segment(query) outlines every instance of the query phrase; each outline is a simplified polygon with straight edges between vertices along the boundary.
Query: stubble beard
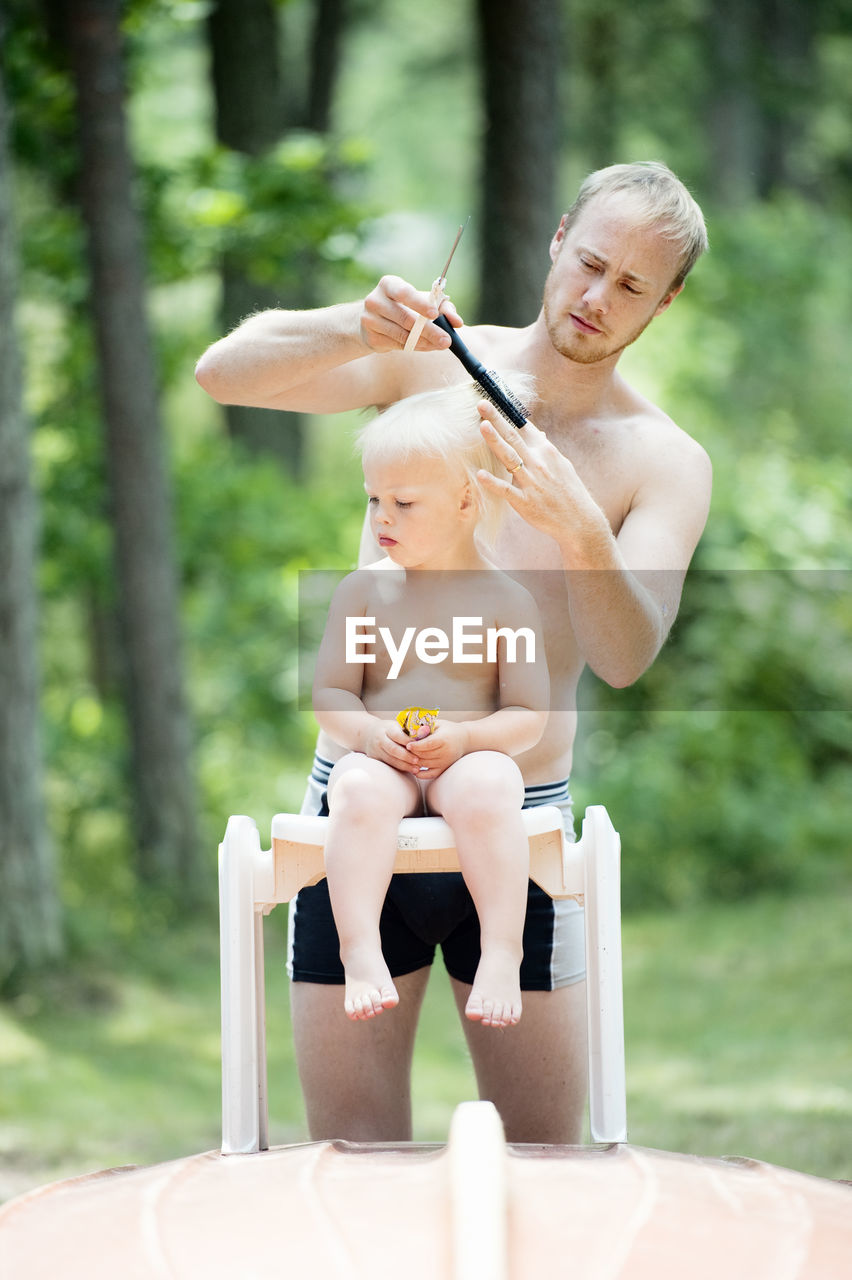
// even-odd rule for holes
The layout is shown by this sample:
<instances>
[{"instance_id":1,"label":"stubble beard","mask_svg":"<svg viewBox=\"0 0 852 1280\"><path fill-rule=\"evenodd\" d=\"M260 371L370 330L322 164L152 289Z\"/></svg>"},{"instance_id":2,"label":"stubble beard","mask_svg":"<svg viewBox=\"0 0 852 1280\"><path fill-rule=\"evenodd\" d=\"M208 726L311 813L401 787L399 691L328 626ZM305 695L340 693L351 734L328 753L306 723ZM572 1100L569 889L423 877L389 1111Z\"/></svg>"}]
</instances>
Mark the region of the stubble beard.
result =
<instances>
[{"instance_id":1,"label":"stubble beard","mask_svg":"<svg viewBox=\"0 0 852 1280\"><path fill-rule=\"evenodd\" d=\"M650 323L650 318L640 326L620 345L609 345L606 335L584 335L575 330L569 317L556 316L545 295L543 310L546 327L552 345L559 354L579 364L589 365L618 359L624 350L638 339Z\"/></svg>"},{"instance_id":2,"label":"stubble beard","mask_svg":"<svg viewBox=\"0 0 852 1280\"><path fill-rule=\"evenodd\" d=\"M624 342L616 346L609 346L606 334L594 335L584 335L575 329L569 315L562 313L557 314L551 302L550 278L545 284L542 307L546 328L552 345L559 354L579 364L589 365L611 360L615 362L626 348L638 339L653 319L653 314L632 332Z\"/></svg>"}]
</instances>

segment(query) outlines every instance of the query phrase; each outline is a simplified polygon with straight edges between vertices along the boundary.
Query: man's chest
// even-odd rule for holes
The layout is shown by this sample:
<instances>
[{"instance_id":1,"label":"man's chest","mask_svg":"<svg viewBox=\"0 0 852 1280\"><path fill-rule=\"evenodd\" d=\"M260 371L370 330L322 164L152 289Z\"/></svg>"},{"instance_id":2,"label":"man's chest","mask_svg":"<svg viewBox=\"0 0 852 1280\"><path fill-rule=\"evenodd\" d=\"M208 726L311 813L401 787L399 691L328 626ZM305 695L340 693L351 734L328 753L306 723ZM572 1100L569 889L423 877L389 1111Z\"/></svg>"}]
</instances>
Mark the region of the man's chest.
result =
<instances>
[{"instance_id":1,"label":"man's chest","mask_svg":"<svg viewBox=\"0 0 852 1280\"><path fill-rule=\"evenodd\" d=\"M557 429L543 425L549 438L570 461L583 485L605 515L613 534L617 535L633 503L641 473L642 460L627 438L619 449L614 441L595 429L584 430L580 438L569 438ZM497 561L503 568L514 570L559 568L562 562L555 541L530 525L508 506L497 543Z\"/></svg>"}]
</instances>

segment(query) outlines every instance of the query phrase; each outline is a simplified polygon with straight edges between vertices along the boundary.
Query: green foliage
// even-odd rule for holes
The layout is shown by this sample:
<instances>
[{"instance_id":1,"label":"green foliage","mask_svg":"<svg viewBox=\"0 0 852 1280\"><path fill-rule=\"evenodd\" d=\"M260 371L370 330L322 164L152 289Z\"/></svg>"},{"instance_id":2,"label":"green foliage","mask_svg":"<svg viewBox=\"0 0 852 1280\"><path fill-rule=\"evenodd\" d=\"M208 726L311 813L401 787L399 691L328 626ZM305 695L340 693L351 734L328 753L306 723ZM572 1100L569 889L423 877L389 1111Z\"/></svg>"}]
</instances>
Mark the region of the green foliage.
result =
<instances>
[{"instance_id":1,"label":"green foliage","mask_svg":"<svg viewBox=\"0 0 852 1280\"><path fill-rule=\"evenodd\" d=\"M802 118L795 169L812 198L785 192L725 214L715 212L702 105L707 92L706 7L691 0L654 0L651 23L614 5L574 4L564 166L573 180L589 162L588 102L612 106L612 143L626 157L661 154L681 170L710 211L711 252L692 275L683 296L624 357L624 372L706 446L715 465L715 502L674 634L652 670L630 691L596 689L584 722L573 782L580 802L607 803L625 836L625 902L685 902L846 876L850 781L849 592L826 570L848 571L849 449L852 234L842 209L851 46L832 6L820 6L815 56L821 79ZM173 456L186 646L205 831L211 862L228 813L244 809L265 822L273 809L297 805L313 735L312 717L296 710L298 569L349 567L356 554L362 495L338 427L318 424L310 481L298 489L275 466L244 457L222 437L221 420L191 384L192 360L217 332L215 276L224 253L284 297L297 291L309 261L321 302L364 283L361 230L366 213L418 209L401 241L380 244L382 269L397 269L397 253L418 251L429 227L470 207L477 143L474 24L465 7L466 42L441 42L459 7L448 0L403 16L396 6L360 7L346 45L336 133L327 140L292 131L263 157L247 157L211 146L201 6L188 0L137 0L126 8L131 134L146 228L152 309ZM122 657L113 615L113 572L80 221L72 200L76 164L71 93L64 50L14 2L3 63L13 107L30 411L43 512L44 696L51 814L74 931L85 946L85 915L99 896L120 937L128 937L140 916L127 864L126 732L116 698ZM610 102L591 38L609 23L614 38L604 49L615 77ZM293 0L281 9L305 33L307 8Z\"/></svg>"},{"instance_id":2,"label":"green foliage","mask_svg":"<svg viewBox=\"0 0 852 1280\"><path fill-rule=\"evenodd\" d=\"M580 802L604 802L623 838L622 891L626 910L663 904L681 906L703 900L737 899L767 890L787 891L848 882L848 832L852 812L848 747L822 772L809 759L793 718L780 711L725 710L721 711L655 711L641 717L631 712L598 714L579 754L577 791ZM815 736L824 743L834 725L822 734L818 716Z\"/></svg>"},{"instance_id":3,"label":"green foliage","mask_svg":"<svg viewBox=\"0 0 852 1280\"><path fill-rule=\"evenodd\" d=\"M698 406L720 439L735 448L739 467L749 475L759 474L759 458L766 460L767 446L792 453L797 461L837 454L846 459L845 438L852 379L848 356L848 334L852 325L852 297L847 286L852 267L852 229L847 218L790 193L710 221L711 252L687 284L686 326L669 376L671 393Z\"/></svg>"},{"instance_id":4,"label":"green foliage","mask_svg":"<svg viewBox=\"0 0 852 1280\"><path fill-rule=\"evenodd\" d=\"M220 439L205 439L182 459L178 476L179 527L184 567L185 620L192 693L199 738L198 755L212 849L221 837L228 814L245 811L263 820L279 809L298 804L315 732L313 716L298 709L298 582L300 569L351 569L363 514L363 496L354 489L342 494L331 487L298 488L274 463L241 455L238 448Z\"/></svg>"},{"instance_id":5,"label":"green foliage","mask_svg":"<svg viewBox=\"0 0 852 1280\"><path fill-rule=\"evenodd\" d=\"M52 39L49 23L33 20L32 7L26 0L8 0L3 31L3 69L8 97L12 105L12 149L22 162L61 187L72 181L74 170L73 139L74 135L73 90L61 52Z\"/></svg>"},{"instance_id":6,"label":"green foliage","mask_svg":"<svg viewBox=\"0 0 852 1280\"><path fill-rule=\"evenodd\" d=\"M202 786L202 831L208 853L210 891L215 891L215 849L230 812L245 811L266 822L274 811L297 804L315 730L311 716L297 709L298 657L298 573L302 568L351 568L364 502L356 488L344 495L325 487L302 491L272 462L248 456L222 437L202 435L183 446L176 468L175 491L183 584L185 653L197 737L196 760ZM109 583L109 547L103 524L86 519L92 477L75 457L46 458L42 432L44 484L52 499L44 554L45 709L52 821L58 847L74 854L63 860L63 888L74 932L78 914L98 917L97 901L110 904L109 915L117 938L164 908L149 898L141 905L128 865L129 834L125 779L126 733L118 705L114 664L121 660L108 600L98 595ZM70 541L61 539L62 513L68 516Z\"/></svg>"},{"instance_id":7,"label":"green foliage","mask_svg":"<svg viewBox=\"0 0 852 1280\"><path fill-rule=\"evenodd\" d=\"M259 157L220 147L200 153L187 162L177 165L148 160L140 168L140 189L148 234L148 254L153 280L163 283L189 278L217 267L224 254L255 283L274 287L285 298L303 284L307 267L321 295L327 291L327 275L364 282L355 257L366 211L351 199L337 193L353 181L363 161L356 144L339 147L311 132L291 131L279 144Z\"/></svg>"}]
</instances>

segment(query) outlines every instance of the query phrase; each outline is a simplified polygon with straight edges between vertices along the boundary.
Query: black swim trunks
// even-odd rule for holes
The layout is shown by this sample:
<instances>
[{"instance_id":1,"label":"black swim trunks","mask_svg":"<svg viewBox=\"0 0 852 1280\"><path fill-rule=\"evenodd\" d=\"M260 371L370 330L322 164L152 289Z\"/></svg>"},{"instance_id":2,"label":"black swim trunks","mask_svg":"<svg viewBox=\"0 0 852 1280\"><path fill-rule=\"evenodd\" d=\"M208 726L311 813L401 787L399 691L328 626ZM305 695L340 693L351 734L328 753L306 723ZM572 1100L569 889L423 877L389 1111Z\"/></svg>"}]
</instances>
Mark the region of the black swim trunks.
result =
<instances>
[{"instance_id":1,"label":"black swim trunks","mask_svg":"<svg viewBox=\"0 0 852 1280\"><path fill-rule=\"evenodd\" d=\"M455 979L471 985L480 958L479 923L473 902L460 873L393 875L380 920L383 953L393 978L432 964L436 948L440 945L447 972ZM585 973L583 909L572 899L554 901L530 879L520 978L521 990L551 990L583 980ZM339 955L339 943L328 894L326 879L301 890L289 908L287 972L294 981L339 985L345 982ZM573 841L574 833L568 780L525 787L524 808L545 804L556 805L563 811L567 838ZM326 790L332 762L315 757L301 813L327 815Z\"/></svg>"}]
</instances>

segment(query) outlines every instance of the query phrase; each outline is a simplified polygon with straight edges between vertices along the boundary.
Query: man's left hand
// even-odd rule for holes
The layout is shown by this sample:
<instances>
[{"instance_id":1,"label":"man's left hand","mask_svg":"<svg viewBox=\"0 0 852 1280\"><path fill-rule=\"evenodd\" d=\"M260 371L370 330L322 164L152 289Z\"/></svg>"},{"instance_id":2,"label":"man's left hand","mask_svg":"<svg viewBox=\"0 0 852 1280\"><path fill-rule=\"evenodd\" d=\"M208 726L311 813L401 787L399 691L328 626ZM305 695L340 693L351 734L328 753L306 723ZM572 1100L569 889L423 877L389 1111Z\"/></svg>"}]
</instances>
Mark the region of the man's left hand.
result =
<instances>
[{"instance_id":1,"label":"man's left hand","mask_svg":"<svg viewBox=\"0 0 852 1280\"><path fill-rule=\"evenodd\" d=\"M494 454L510 473L508 481L501 479L484 470L478 472L478 479L485 489L504 498L525 521L563 544L586 532L608 527L605 516L583 483L570 460L550 442L544 432L529 421L520 430L509 423L490 402L483 401L477 406L482 419L482 434Z\"/></svg>"}]
</instances>

